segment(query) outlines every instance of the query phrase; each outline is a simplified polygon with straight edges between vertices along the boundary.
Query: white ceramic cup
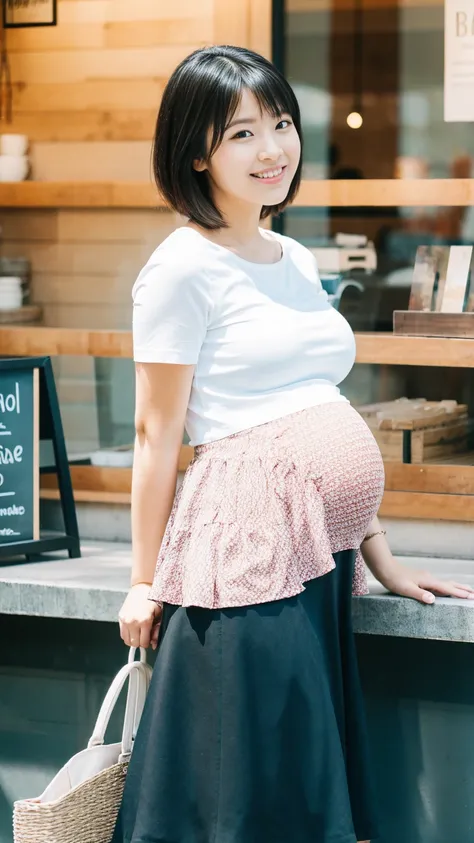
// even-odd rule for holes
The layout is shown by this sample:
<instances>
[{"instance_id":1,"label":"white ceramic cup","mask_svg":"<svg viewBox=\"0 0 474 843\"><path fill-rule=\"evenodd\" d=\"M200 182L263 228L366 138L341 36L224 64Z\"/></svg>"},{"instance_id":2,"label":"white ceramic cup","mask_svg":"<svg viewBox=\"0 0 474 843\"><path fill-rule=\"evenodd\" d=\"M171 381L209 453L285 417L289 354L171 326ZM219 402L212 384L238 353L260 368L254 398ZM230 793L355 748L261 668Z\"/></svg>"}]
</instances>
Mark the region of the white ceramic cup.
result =
<instances>
[{"instance_id":1,"label":"white ceramic cup","mask_svg":"<svg viewBox=\"0 0 474 843\"><path fill-rule=\"evenodd\" d=\"M29 160L27 156L0 155L0 182L18 182L22 181L27 177L29 170Z\"/></svg>"},{"instance_id":2,"label":"white ceramic cup","mask_svg":"<svg viewBox=\"0 0 474 843\"><path fill-rule=\"evenodd\" d=\"M23 156L27 153L28 147L28 138L26 135L16 134L2 134L0 137L0 154L4 155L19 156Z\"/></svg>"},{"instance_id":3,"label":"white ceramic cup","mask_svg":"<svg viewBox=\"0 0 474 843\"><path fill-rule=\"evenodd\" d=\"M23 302L22 281L20 277L5 277L0 277L0 310L14 310L20 308Z\"/></svg>"}]
</instances>

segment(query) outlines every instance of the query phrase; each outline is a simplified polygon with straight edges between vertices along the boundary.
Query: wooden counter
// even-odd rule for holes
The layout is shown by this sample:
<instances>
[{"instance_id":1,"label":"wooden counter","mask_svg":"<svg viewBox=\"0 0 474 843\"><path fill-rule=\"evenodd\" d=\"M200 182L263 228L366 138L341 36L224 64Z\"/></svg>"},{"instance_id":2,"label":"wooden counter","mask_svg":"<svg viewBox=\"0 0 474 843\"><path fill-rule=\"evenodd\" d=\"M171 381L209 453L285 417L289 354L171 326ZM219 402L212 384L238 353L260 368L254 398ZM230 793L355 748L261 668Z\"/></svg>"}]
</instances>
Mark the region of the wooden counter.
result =
<instances>
[{"instance_id":1,"label":"wooden counter","mask_svg":"<svg viewBox=\"0 0 474 843\"><path fill-rule=\"evenodd\" d=\"M474 465L456 464L454 456L450 465L431 464L409 465L386 463L386 490L380 514L387 517L438 519L452 521L474 522ZM127 331L91 331L76 329L21 327L0 327L0 356L70 355L118 358L132 358L132 334ZM378 333L360 333L356 335L357 350L356 363L391 365L405 365L474 368L474 340L460 339L409 337ZM77 501L129 504L130 499L131 469L98 468L91 466L72 467L74 491ZM42 479L42 498L54 498L58 495L54 478L45 475ZM180 456L179 469L184 472L192 457L193 449L183 445Z\"/></svg>"}]
</instances>

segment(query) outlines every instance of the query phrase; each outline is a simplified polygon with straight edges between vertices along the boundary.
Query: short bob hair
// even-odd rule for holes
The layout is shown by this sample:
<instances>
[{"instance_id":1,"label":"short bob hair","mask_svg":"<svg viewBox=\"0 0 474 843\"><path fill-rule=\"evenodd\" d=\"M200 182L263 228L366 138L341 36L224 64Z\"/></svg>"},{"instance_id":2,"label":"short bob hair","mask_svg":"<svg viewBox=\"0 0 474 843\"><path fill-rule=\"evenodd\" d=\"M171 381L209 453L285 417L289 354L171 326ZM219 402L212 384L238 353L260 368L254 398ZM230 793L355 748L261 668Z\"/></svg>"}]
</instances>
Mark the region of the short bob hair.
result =
<instances>
[{"instance_id":1,"label":"short bob hair","mask_svg":"<svg viewBox=\"0 0 474 843\"><path fill-rule=\"evenodd\" d=\"M286 112L290 115L302 143L301 119L297 99L290 85L273 64L262 56L244 48L232 46L212 46L195 51L179 64L166 85L158 115L153 146L153 168L156 184L165 201L176 211L207 230L215 230L228 226L212 199L207 173L197 171L192 167L195 159L209 160L222 141L225 131L239 104L243 90L248 89L256 98L261 108L277 117ZM302 156L286 197L279 205L262 207L261 219L281 212L295 197L301 180ZM208 131L212 132L210 150L208 146Z\"/></svg>"}]
</instances>

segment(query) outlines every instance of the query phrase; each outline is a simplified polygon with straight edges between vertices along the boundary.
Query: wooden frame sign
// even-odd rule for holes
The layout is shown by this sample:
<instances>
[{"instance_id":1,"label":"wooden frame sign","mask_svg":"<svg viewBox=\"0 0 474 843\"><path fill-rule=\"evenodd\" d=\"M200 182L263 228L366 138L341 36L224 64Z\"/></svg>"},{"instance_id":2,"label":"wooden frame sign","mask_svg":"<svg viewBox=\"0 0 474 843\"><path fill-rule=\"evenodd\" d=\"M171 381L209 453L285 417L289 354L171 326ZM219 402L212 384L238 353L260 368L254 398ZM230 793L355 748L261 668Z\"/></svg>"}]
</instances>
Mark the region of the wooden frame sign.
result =
<instances>
[{"instance_id":1,"label":"wooden frame sign","mask_svg":"<svg viewBox=\"0 0 474 843\"><path fill-rule=\"evenodd\" d=\"M57 0L2 0L3 10L3 24L5 29L12 28L35 27L44 26L53 26L57 25Z\"/></svg>"},{"instance_id":2,"label":"wooden frame sign","mask_svg":"<svg viewBox=\"0 0 474 843\"><path fill-rule=\"evenodd\" d=\"M62 549L67 550L71 558L81 555L76 513L68 461L51 361L49 357L0 358L0 559L23 556L28 560L40 554ZM42 531L40 521L40 476L44 473L56 473L65 531ZM41 445L46 445L45 451L53 454L43 466Z\"/></svg>"},{"instance_id":3,"label":"wooden frame sign","mask_svg":"<svg viewBox=\"0 0 474 843\"><path fill-rule=\"evenodd\" d=\"M39 373L37 369L1 373L0 378L0 544L39 539Z\"/></svg>"}]
</instances>

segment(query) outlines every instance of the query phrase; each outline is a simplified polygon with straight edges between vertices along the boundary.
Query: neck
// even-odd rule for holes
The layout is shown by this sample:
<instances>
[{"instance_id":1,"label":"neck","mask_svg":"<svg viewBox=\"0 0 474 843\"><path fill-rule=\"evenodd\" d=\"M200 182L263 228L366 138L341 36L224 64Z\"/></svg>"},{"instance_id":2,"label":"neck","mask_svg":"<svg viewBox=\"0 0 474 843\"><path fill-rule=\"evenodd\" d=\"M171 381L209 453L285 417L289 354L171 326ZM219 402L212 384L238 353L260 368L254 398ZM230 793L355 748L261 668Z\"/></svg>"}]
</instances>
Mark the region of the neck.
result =
<instances>
[{"instance_id":1,"label":"neck","mask_svg":"<svg viewBox=\"0 0 474 843\"><path fill-rule=\"evenodd\" d=\"M213 233L213 238L216 242L230 244L244 247L251 244L261 237L259 232L261 207L232 199L232 202L226 201L225 197L215 195L214 200L228 226Z\"/></svg>"}]
</instances>

